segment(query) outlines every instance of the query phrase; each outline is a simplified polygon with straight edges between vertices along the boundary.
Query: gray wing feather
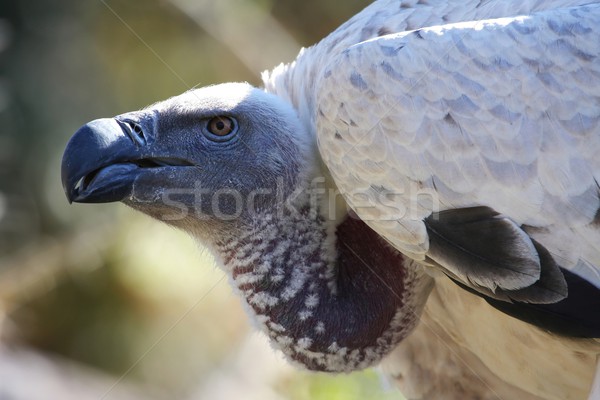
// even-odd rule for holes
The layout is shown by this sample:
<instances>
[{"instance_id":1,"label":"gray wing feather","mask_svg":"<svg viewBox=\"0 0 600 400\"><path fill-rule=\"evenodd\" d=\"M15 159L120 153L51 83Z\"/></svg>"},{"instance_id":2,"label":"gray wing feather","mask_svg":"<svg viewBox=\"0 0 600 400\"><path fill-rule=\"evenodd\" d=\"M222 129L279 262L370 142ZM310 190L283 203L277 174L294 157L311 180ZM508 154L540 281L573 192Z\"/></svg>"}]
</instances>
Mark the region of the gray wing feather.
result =
<instances>
[{"instance_id":1,"label":"gray wing feather","mask_svg":"<svg viewBox=\"0 0 600 400\"><path fill-rule=\"evenodd\" d=\"M510 220L487 207L473 207L471 208L455 209L434 213L425 220L429 241L428 257L443 266L466 283L487 288L493 291L497 289L515 290L531 286L540 278L540 259L529 236Z\"/></svg>"},{"instance_id":2,"label":"gray wing feather","mask_svg":"<svg viewBox=\"0 0 600 400\"><path fill-rule=\"evenodd\" d=\"M600 229L593 223L599 208L600 152L600 4L591 4L564 9L549 10L527 16L440 26L386 36L354 45L330 62L318 86L318 140L321 154L346 200L362 219L400 250L418 260L435 257L443 267L469 285L517 299L561 297L565 291L558 267L540 271L545 263L574 271L577 265L589 266L586 277L600 277ZM487 221L452 229L424 220L435 211L467 208L484 205L509 218L494 217ZM402 213L396 219L380 217L390 206L373 200L367 207L356 204L351 194L358 188L368 195L378 186L397 194L398 208ZM496 227L504 236L494 238L479 231ZM457 239L460 234L479 242L465 243ZM528 236L550 252L547 258ZM520 227L527 225L537 228L528 235ZM510 269L511 261L517 261L518 268Z\"/></svg>"},{"instance_id":3,"label":"gray wing feather","mask_svg":"<svg viewBox=\"0 0 600 400\"><path fill-rule=\"evenodd\" d=\"M541 304L555 303L567 297L568 293L567 283L560 268L546 248L528 236L522 229L509 219L486 207L473 207L462 209L448 210L433 214L425 220L430 242L428 257L429 262L442 267L442 271L450 277L489 297L499 300Z\"/></svg>"},{"instance_id":4,"label":"gray wing feather","mask_svg":"<svg viewBox=\"0 0 600 400\"><path fill-rule=\"evenodd\" d=\"M565 278L558 265L546 248L534 240L532 240L540 259L541 270L540 273L540 278L536 283L529 287L520 290L512 291L502 291L498 294L503 294L511 300L530 303L545 304L555 303L562 300L568 296L568 287Z\"/></svg>"}]
</instances>

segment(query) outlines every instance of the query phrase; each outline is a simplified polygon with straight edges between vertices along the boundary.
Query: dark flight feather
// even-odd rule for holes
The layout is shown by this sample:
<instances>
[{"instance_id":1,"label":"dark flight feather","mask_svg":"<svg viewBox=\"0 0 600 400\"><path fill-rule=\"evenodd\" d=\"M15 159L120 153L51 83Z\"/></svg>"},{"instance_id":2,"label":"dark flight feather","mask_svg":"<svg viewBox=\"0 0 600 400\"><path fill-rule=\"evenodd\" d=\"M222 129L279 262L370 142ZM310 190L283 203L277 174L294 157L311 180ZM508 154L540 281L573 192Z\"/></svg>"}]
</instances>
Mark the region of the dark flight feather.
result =
<instances>
[{"instance_id":1,"label":"dark flight feather","mask_svg":"<svg viewBox=\"0 0 600 400\"><path fill-rule=\"evenodd\" d=\"M452 280L464 289L484 299L495 308L511 316L555 334L572 337L585 338L600 338L600 289L581 277L561 267L560 271L564 276L568 289L569 294L567 298L552 304L535 304L516 301L510 302L503 301L489 297L454 279Z\"/></svg>"},{"instance_id":2,"label":"dark flight feather","mask_svg":"<svg viewBox=\"0 0 600 400\"><path fill-rule=\"evenodd\" d=\"M449 210L435 213L424 220L429 238L429 248L427 256L449 271L460 280L467 284L486 288L494 292L498 289L515 290L529 287L539 280L541 267L538 252L528 235L514 222L490 208L484 206Z\"/></svg>"}]
</instances>

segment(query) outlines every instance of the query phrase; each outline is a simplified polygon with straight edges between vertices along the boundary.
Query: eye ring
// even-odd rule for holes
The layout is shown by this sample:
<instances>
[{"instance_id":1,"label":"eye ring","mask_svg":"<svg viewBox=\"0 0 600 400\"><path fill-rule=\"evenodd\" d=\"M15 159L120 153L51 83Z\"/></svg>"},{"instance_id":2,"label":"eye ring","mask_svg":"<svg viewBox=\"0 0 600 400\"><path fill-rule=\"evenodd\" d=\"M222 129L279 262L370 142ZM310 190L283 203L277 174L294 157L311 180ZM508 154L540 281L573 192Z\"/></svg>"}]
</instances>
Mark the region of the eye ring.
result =
<instances>
[{"instance_id":1,"label":"eye ring","mask_svg":"<svg viewBox=\"0 0 600 400\"><path fill-rule=\"evenodd\" d=\"M237 130L237 122L232 118L228 116L217 116L208 120L206 124L206 130L209 134L210 139L218 141L222 141L230 139Z\"/></svg>"}]
</instances>

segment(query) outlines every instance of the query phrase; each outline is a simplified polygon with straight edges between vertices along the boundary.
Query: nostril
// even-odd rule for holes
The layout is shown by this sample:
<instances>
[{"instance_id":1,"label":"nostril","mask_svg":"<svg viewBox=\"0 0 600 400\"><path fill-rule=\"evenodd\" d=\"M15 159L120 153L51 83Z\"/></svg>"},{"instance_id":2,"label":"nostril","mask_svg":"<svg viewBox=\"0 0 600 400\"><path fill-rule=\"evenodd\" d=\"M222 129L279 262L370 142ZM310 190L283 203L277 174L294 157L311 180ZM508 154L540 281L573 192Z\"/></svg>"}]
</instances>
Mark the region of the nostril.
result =
<instances>
[{"instance_id":1,"label":"nostril","mask_svg":"<svg viewBox=\"0 0 600 400\"><path fill-rule=\"evenodd\" d=\"M133 131L142 139L145 139L145 137L142 129L140 125L133 123L131 123Z\"/></svg>"},{"instance_id":2,"label":"nostril","mask_svg":"<svg viewBox=\"0 0 600 400\"><path fill-rule=\"evenodd\" d=\"M145 144L146 140L145 135L142 128L139 124L132 121L126 121L126 122L130 129L133 135L135 140L140 144Z\"/></svg>"},{"instance_id":3,"label":"nostril","mask_svg":"<svg viewBox=\"0 0 600 400\"><path fill-rule=\"evenodd\" d=\"M139 123L129 120L123 121L118 121L124 130L133 141L140 145L145 145L147 141L146 136L142 127Z\"/></svg>"}]
</instances>

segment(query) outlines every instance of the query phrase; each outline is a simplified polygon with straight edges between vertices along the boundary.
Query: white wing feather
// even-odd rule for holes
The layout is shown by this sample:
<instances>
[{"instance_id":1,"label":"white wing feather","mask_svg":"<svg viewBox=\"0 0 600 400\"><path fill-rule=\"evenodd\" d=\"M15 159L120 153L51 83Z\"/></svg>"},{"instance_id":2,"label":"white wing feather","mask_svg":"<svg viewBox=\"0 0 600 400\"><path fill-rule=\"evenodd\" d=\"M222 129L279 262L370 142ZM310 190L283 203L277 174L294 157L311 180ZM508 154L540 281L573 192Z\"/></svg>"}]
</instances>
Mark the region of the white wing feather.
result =
<instances>
[{"instance_id":1,"label":"white wing feather","mask_svg":"<svg viewBox=\"0 0 600 400\"><path fill-rule=\"evenodd\" d=\"M443 25L382 36L349 47L330 62L317 83L317 129L320 152L349 204L365 221L397 247L416 259L423 259L428 249L428 237L423 221L432 211L483 205L508 216L518 224L534 227L527 232L551 251L557 262L600 285L600 230L595 226L599 207L600 149L600 4L544 11L527 16Z\"/></svg>"}]
</instances>

